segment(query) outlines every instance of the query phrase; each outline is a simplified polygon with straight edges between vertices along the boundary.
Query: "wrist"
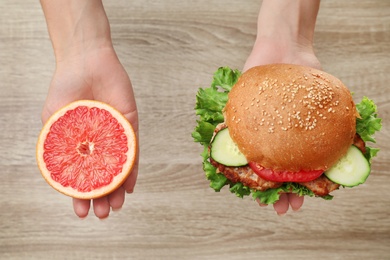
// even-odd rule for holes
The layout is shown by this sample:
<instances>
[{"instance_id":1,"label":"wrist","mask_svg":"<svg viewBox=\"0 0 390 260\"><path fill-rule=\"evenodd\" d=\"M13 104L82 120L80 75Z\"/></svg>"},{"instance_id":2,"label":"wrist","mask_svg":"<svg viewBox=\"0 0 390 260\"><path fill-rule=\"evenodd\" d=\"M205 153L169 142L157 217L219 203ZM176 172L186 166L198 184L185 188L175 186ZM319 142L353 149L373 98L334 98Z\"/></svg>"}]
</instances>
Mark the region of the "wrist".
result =
<instances>
[{"instance_id":1,"label":"wrist","mask_svg":"<svg viewBox=\"0 0 390 260\"><path fill-rule=\"evenodd\" d=\"M92 51L103 48L112 47L109 23L101 0L40 0L45 14L45 16L57 63L58 62L76 56L80 56Z\"/></svg>"},{"instance_id":2,"label":"wrist","mask_svg":"<svg viewBox=\"0 0 390 260\"><path fill-rule=\"evenodd\" d=\"M258 18L257 37L251 53L246 61L243 70L245 71L254 66L273 63L288 63L299 64L318 68L322 67L315 55L313 47L314 29L319 8L320 0L263 0Z\"/></svg>"},{"instance_id":3,"label":"wrist","mask_svg":"<svg viewBox=\"0 0 390 260\"><path fill-rule=\"evenodd\" d=\"M258 21L257 37L256 42L263 40L272 41L284 47L289 47L290 45L311 47L313 43L315 25L320 3L320 0L264 0L259 14Z\"/></svg>"}]
</instances>

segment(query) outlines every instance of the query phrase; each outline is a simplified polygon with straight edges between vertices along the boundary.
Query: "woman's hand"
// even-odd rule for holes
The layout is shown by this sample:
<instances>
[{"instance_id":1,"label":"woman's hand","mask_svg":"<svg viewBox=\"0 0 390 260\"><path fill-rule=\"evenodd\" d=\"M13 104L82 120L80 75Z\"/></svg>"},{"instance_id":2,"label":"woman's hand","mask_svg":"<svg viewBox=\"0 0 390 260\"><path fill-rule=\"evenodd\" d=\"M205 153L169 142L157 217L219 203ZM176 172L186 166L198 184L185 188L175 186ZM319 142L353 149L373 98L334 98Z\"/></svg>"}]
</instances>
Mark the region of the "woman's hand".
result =
<instances>
[{"instance_id":1,"label":"woman's hand","mask_svg":"<svg viewBox=\"0 0 390 260\"><path fill-rule=\"evenodd\" d=\"M132 85L128 75L119 60L112 45L109 23L101 0L90 0L86 1L72 0L40 0L44 12L56 60L56 69L52 79L42 113L43 124L57 110L71 102L82 99L98 100L111 105L123 114L130 121L138 137L138 115ZM100 218L108 217L111 209L115 210L121 208L125 199L125 192L132 193L136 182L138 169L138 158L131 174L122 186L107 196L92 201L95 215ZM91 200L73 199L74 212L80 217L86 217L89 211Z\"/></svg>"},{"instance_id":2,"label":"woman's hand","mask_svg":"<svg viewBox=\"0 0 390 260\"><path fill-rule=\"evenodd\" d=\"M126 117L132 125L138 135L138 117L136 105L131 83L128 75L121 64L112 48L103 48L87 52L79 56L75 56L69 59L63 60L57 64L57 67L50 86L48 94L42 113L42 120L44 124L50 116L50 115L65 105L71 102L82 99L87 99L98 100L109 104L114 107ZM111 208L114 210L121 208L124 202L125 196L125 191L132 193L136 182L138 167L136 163L131 174L125 183L113 193L101 198L93 200L93 206L96 217L103 218L108 216ZM90 200L73 199L74 212L80 217L87 216L90 206Z\"/></svg>"},{"instance_id":3,"label":"woman's hand","mask_svg":"<svg viewBox=\"0 0 390 260\"><path fill-rule=\"evenodd\" d=\"M321 69L321 65L314 52L313 45L314 30L320 2L319 0L263 0L258 19L257 35L255 43L251 52L244 65L243 72L254 66L277 63L283 63L303 65L319 69ZM280 199L273 205L275 210L278 215L282 215L286 213L290 206L295 211L300 209L304 202L304 198L292 193L285 193L280 195ZM267 205L259 203L261 207Z\"/></svg>"}]
</instances>

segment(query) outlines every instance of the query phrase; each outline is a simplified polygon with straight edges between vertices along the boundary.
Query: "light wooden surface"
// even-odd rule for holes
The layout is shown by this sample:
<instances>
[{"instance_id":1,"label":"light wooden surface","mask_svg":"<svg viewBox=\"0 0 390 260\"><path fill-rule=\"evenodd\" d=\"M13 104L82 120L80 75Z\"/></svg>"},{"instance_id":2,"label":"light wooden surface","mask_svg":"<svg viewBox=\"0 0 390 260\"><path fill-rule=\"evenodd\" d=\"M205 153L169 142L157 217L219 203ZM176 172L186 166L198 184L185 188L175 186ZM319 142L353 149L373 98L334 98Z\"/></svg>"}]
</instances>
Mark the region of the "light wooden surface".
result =
<instances>
[{"instance_id":1,"label":"light wooden surface","mask_svg":"<svg viewBox=\"0 0 390 260\"><path fill-rule=\"evenodd\" d=\"M381 151L373 163L372 175L365 184L353 189L343 189L335 192L333 202L308 198L300 211L278 217L271 207L261 208L249 198L243 200L236 198L226 190L216 193L210 189L202 171L200 154L201 146L193 142L190 134L195 124L194 105L197 88L209 86L213 72L221 65L241 69L255 38L257 13L260 5L259 0L245 1L222 0L172 1L109 0L104 1L111 24L115 47L134 84L140 114L141 154L140 174L134 194L127 196L123 209L104 220L97 220L91 212L88 218L80 220L74 215L70 199L54 191L41 177L35 162L35 145L41 125L40 112L54 67L54 59L39 1L0 0L0 259L301 259L390 259L390 198L389 194L390 172L390 92L390 0L327 0L322 2L316 29L315 46L324 69L340 78L355 94L356 101L366 94L377 102L383 122L383 131L376 136Z\"/></svg>"}]
</instances>

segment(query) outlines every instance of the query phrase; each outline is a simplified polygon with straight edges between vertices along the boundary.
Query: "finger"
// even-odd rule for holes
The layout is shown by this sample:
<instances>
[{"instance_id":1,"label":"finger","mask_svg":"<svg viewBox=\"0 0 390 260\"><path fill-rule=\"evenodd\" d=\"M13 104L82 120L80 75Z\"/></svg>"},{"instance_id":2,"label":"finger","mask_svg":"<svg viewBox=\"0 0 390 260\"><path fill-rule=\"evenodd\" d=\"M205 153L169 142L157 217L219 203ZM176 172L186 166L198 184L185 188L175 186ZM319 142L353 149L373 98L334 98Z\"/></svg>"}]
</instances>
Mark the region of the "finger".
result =
<instances>
[{"instance_id":1,"label":"finger","mask_svg":"<svg viewBox=\"0 0 390 260\"><path fill-rule=\"evenodd\" d=\"M261 203L260 199L256 198L256 200L260 207L265 207L269 205L267 204Z\"/></svg>"},{"instance_id":2,"label":"finger","mask_svg":"<svg viewBox=\"0 0 390 260\"><path fill-rule=\"evenodd\" d=\"M138 174L138 163L136 163L133 168L132 172L131 173L125 182L124 181L123 187L127 193L133 193L137 178Z\"/></svg>"},{"instance_id":3,"label":"finger","mask_svg":"<svg viewBox=\"0 0 390 260\"><path fill-rule=\"evenodd\" d=\"M299 196L299 195L294 193L290 193L289 195L288 193L289 201L289 202L293 211L298 211L302 206L304 202L304 196Z\"/></svg>"},{"instance_id":4,"label":"finger","mask_svg":"<svg viewBox=\"0 0 390 260\"><path fill-rule=\"evenodd\" d=\"M86 200L76 199L74 197L73 201L73 205L74 211L77 216L81 218L85 218L88 214L90 207L90 200Z\"/></svg>"},{"instance_id":5,"label":"finger","mask_svg":"<svg viewBox=\"0 0 390 260\"><path fill-rule=\"evenodd\" d=\"M107 196L104 197L96 199L93 200L93 204L94 212L97 217L101 219L105 218L109 216L110 209L110 205Z\"/></svg>"},{"instance_id":6,"label":"finger","mask_svg":"<svg viewBox=\"0 0 390 260\"><path fill-rule=\"evenodd\" d=\"M49 118L50 116L50 115L47 110L43 110L41 116L41 120L42 124L45 124Z\"/></svg>"},{"instance_id":7,"label":"finger","mask_svg":"<svg viewBox=\"0 0 390 260\"><path fill-rule=\"evenodd\" d=\"M108 200L112 210L119 210L123 206L125 199L125 190L122 186L110 194L108 196Z\"/></svg>"},{"instance_id":8,"label":"finger","mask_svg":"<svg viewBox=\"0 0 390 260\"><path fill-rule=\"evenodd\" d=\"M278 215L283 215L287 213L289 206L289 202L287 194L283 193L282 195L281 193L279 200L273 204L274 208L274 209Z\"/></svg>"}]
</instances>

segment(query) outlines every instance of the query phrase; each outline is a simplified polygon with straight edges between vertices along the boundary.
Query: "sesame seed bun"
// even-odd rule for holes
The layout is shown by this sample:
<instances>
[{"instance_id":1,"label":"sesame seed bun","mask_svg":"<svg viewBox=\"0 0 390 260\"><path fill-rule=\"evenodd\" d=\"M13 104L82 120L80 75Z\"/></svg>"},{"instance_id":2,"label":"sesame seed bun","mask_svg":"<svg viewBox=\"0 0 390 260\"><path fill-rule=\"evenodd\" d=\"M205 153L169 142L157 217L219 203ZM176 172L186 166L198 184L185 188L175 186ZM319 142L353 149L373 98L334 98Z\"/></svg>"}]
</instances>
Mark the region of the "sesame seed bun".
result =
<instances>
[{"instance_id":1,"label":"sesame seed bun","mask_svg":"<svg viewBox=\"0 0 390 260\"><path fill-rule=\"evenodd\" d=\"M350 92L339 79L322 71L307 67L287 64L273 64L252 68L244 73L230 91L225 109L225 120L232 138L237 144L241 152L247 157L248 161L256 162L266 168L293 172L328 169L342 157L353 142L356 130L356 109Z\"/></svg>"}]
</instances>

